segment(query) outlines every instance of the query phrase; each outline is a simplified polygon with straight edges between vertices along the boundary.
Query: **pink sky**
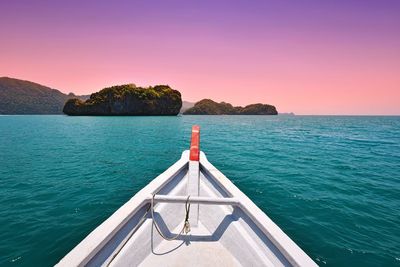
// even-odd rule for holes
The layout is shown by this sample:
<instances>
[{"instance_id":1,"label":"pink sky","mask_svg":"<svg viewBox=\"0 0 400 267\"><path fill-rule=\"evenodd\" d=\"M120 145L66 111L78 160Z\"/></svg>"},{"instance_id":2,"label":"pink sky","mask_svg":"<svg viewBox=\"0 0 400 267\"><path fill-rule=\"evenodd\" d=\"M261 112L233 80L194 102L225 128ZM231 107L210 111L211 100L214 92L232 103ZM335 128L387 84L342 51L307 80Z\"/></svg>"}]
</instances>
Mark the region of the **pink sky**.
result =
<instances>
[{"instance_id":1,"label":"pink sky","mask_svg":"<svg viewBox=\"0 0 400 267\"><path fill-rule=\"evenodd\" d=\"M297 114L400 114L400 15L400 9L397 1L365 1L362 6L352 1L326 3L310 1L306 4L270 2L221 1L217 3L205 1L195 4L177 1L155 3L122 1L111 4L99 1L82 4L78 2L60 3L53 1L42 1L35 3L12 1L0 4L0 10L6 11L0 18L1 41L0 46L0 75L34 81L66 93L89 94L107 86L132 82L141 86L167 84L181 91L184 100L195 101L205 98L242 105L258 102L274 104L280 112L293 112Z\"/></svg>"}]
</instances>

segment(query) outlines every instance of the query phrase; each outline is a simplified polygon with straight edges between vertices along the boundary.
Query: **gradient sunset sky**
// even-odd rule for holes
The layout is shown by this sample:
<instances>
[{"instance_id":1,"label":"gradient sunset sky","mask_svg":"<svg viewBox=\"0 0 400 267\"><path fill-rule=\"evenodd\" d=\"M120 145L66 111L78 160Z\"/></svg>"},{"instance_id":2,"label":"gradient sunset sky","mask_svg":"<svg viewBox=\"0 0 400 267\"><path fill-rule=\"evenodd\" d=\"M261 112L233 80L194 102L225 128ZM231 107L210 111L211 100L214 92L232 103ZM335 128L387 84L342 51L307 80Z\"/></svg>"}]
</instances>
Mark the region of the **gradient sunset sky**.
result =
<instances>
[{"instance_id":1,"label":"gradient sunset sky","mask_svg":"<svg viewBox=\"0 0 400 267\"><path fill-rule=\"evenodd\" d=\"M280 112L293 112L297 114L400 114L400 1L369 0L357 1L217 1L151 1L10 1L0 1L0 75L38 82L66 93L89 94L107 86L126 83L134 83L141 86L167 84L181 91L184 100L195 101L205 98L241 105L259 102L274 104Z\"/></svg>"}]
</instances>

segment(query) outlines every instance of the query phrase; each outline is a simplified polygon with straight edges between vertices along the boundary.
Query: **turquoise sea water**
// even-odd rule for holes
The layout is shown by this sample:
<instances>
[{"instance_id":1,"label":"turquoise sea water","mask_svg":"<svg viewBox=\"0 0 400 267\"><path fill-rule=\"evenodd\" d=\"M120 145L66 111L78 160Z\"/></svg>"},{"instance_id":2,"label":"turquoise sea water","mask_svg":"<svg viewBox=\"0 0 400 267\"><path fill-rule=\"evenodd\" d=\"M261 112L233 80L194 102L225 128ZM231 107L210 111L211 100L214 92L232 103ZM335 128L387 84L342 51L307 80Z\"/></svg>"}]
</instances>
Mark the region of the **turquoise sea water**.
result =
<instances>
[{"instance_id":1,"label":"turquoise sea water","mask_svg":"<svg viewBox=\"0 0 400 267\"><path fill-rule=\"evenodd\" d=\"M78 117L56 116L0 116L0 266L49 266L56 263L91 231L151 180L180 158L181 152L188 148L191 124L201 124L201 146L211 162L224 173L243 191L303 249L320 265L335 266L400 266L400 117L270 116L192 116L170 117Z\"/></svg>"}]
</instances>

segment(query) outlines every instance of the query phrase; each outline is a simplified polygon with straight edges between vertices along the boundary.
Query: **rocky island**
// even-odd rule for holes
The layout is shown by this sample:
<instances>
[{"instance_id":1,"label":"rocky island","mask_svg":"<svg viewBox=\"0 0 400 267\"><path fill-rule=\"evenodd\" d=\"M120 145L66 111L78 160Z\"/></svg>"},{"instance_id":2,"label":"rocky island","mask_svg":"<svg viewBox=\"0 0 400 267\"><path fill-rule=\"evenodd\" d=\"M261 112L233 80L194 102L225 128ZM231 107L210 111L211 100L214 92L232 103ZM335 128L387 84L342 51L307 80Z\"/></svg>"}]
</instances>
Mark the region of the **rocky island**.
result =
<instances>
[{"instance_id":1,"label":"rocky island","mask_svg":"<svg viewBox=\"0 0 400 267\"><path fill-rule=\"evenodd\" d=\"M68 100L64 105L63 112L68 115L95 115L106 116L121 115L128 116L137 115L141 116L152 115L177 115L182 107L182 101L180 92L171 88L167 85L159 85L152 87L145 88L136 86L133 84L125 84L127 85L122 85L105 88L98 92L91 95L90 98L85 101L76 98Z\"/></svg>"},{"instance_id":2,"label":"rocky island","mask_svg":"<svg viewBox=\"0 0 400 267\"><path fill-rule=\"evenodd\" d=\"M262 104L260 103L248 105L244 107L239 106L235 107L228 103L223 102L219 103L209 99L204 99L194 104L192 108L187 109L183 114L188 115L277 115L278 113L274 105Z\"/></svg>"}]
</instances>

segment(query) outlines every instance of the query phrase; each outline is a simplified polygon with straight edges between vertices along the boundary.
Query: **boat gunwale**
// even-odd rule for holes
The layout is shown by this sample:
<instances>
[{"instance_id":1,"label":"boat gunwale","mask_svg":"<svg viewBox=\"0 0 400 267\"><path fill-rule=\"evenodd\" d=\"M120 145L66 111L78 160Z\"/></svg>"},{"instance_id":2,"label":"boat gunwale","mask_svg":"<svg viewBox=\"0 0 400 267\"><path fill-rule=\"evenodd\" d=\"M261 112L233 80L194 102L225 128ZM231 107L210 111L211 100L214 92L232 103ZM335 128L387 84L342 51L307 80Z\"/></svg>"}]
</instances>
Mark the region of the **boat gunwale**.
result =
<instances>
[{"instance_id":1,"label":"boat gunwale","mask_svg":"<svg viewBox=\"0 0 400 267\"><path fill-rule=\"evenodd\" d=\"M67 254L55 266L83 266L90 262L96 255L112 238L116 233L126 225L129 221L142 207L148 203L147 196L162 189L167 184L177 176L181 171L187 167L188 163L189 151L184 151L180 159L177 161L166 170L155 178L147 185L139 191L123 205L114 212L114 213L98 226Z\"/></svg>"},{"instance_id":2,"label":"boat gunwale","mask_svg":"<svg viewBox=\"0 0 400 267\"><path fill-rule=\"evenodd\" d=\"M236 198L239 202L238 207L242 209L243 211L268 238L293 266L318 266L288 235L282 231L279 226L274 223L255 203L236 186L220 171L211 163L207 159L203 152L200 158L200 162L203 171L204 171L222 188L232 197Z\"/></svg>"}]
</instances>

